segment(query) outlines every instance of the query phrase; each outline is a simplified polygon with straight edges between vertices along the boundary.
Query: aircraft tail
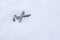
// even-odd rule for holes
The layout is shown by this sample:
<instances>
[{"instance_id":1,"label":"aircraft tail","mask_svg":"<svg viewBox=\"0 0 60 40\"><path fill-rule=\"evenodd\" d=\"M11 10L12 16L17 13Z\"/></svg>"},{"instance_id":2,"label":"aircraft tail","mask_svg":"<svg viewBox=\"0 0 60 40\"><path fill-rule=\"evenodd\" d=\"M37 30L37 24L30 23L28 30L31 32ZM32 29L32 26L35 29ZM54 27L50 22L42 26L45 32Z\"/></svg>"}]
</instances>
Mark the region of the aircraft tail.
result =
<instances>
[{"instance_id":1,"label":"aircraft tail","mask_svg":"<svg viewBox=\"0 0 60 40\"><path fill-rule=\"evenodd\" d=\"M28 17L32 15L30 14L29 15L25 15L22 17Z\"/></svg>"}]
</instances>

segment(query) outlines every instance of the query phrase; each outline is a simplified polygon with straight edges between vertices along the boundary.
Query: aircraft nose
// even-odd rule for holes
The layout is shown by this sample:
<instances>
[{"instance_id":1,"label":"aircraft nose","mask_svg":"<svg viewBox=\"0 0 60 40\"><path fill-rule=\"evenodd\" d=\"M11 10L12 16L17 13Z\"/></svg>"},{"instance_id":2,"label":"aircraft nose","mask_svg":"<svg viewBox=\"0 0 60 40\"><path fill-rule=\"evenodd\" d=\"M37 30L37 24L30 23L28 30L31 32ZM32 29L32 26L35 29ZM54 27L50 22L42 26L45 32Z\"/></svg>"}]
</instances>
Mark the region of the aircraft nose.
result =
<instances>
[{"instance_id":1,"label":"aircraft nose","mask_svg":"<svg viewBox=\"0 0 60 40\"><path fill-rule=\"evenodd\" d=\"M15 21L15 19L13 18L14 23Z\"/></svg>"}]
</instances>

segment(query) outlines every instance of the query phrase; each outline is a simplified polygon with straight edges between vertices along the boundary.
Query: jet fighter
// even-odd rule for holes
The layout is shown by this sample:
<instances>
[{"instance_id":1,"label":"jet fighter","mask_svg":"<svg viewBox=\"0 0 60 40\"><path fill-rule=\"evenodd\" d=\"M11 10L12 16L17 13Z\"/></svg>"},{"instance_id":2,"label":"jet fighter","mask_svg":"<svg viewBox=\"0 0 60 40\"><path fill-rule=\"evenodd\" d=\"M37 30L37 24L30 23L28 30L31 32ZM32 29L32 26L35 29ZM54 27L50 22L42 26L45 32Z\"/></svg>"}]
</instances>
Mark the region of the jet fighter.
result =
<instances>
[{"instance_id":1,"label":"jet fighter","mask_svg":"<svg viewBox=\"0 0 60 40\"><path fill-rule=\"evenodd\" d=\"M29 14L25 15L25 11L23 11L20 16L14 15L13 19L14 23L16 20L20 20L18 21L21 22L23 18L31 16L31 14Z\"/></svg>"}]
</instances>

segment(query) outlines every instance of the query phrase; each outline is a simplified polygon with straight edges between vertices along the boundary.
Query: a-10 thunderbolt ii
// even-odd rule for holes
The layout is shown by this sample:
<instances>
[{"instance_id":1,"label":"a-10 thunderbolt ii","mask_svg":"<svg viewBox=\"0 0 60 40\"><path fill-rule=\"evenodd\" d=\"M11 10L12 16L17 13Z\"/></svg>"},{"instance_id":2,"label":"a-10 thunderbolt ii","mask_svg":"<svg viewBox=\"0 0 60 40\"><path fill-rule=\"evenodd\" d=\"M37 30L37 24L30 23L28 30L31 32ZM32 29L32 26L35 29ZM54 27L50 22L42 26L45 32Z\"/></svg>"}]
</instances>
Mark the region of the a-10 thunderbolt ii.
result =
<instances>
[{"instance_id":1,"label":"a-10 thunderbolt ii","mask_svg":"<svg viewBox=\"0 0 60 40\"><path fill-rule=\"evenodd\" d=\"M20 16L14 15L13 19L14 23L16 20L20 20L18 21L21 22L23 18L31 16L31 14L29 14L25 15L25 11L23 11Z\"/></svg>"}]
</instances>

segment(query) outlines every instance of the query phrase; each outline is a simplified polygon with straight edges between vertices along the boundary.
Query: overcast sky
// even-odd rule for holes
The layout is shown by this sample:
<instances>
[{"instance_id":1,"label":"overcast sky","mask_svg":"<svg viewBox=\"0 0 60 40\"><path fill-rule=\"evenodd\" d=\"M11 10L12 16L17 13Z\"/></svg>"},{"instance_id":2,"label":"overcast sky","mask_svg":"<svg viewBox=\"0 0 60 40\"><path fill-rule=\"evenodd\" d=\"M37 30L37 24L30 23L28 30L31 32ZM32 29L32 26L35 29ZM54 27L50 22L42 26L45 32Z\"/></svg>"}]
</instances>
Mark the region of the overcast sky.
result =
<instances>
[{"instance_id":1,"label":"overcast sky","mask_svg":"<svg viewBox=\"0 0 60 40\"><path fill-rule=\"evenodd\" d=\"M60 0L0 0L0 40L60 40ZM28 14L33 14L28 18L24 18L20 24L18 21L14 22L13 23L12 19L15 14L18 15L20 15L24 9L25 11L25 13Z\"/></svg>"}]
</instances>

